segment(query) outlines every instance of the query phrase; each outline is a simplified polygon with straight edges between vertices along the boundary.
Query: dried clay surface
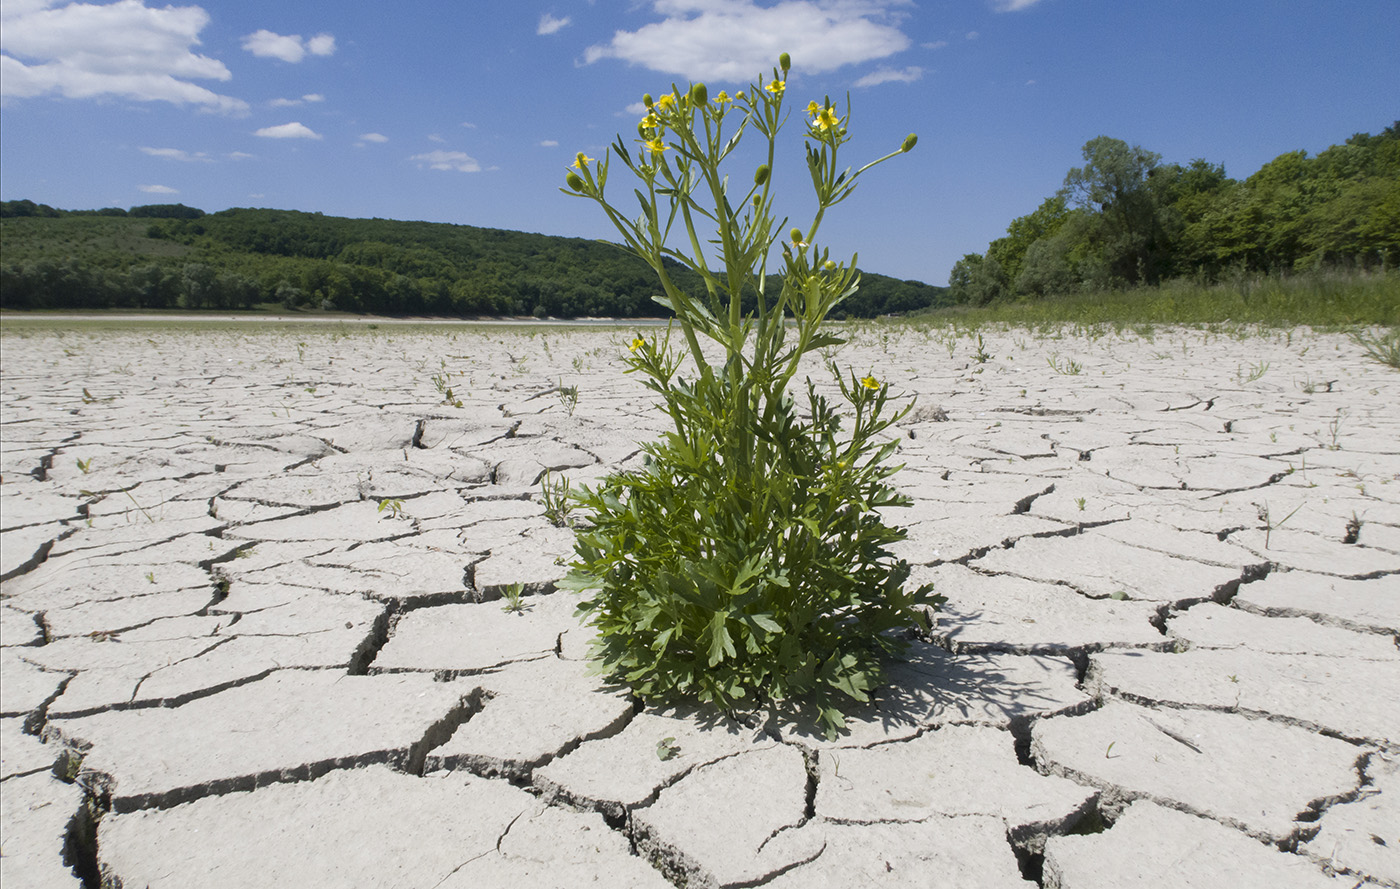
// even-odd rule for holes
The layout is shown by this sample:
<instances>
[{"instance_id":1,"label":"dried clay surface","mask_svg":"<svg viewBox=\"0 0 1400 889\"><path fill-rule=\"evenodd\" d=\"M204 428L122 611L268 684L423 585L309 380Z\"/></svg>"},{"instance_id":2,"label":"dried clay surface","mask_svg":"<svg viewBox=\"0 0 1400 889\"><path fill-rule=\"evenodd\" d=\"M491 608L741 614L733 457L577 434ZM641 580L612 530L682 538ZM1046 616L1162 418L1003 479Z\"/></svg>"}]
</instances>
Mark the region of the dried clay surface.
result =
<instances>
[{"instance_id":1,"label":"dried clay surface","mask_svg":"<svg viewBox=\"0 0 1400 889\"><path fill-rule=\"evenodd\" d=\"M7 318L3 330L3 455L0 459L0 836L5 887L804 887L1400 887L1400 372L1369 360L1346 336L1308 332L1163 329L1128 331L855 327L834 360L919 400L898 428L899 485L914 501L888 517L909 530L897 553L949 601L834 741L786 711L722 714L647 706L588 670L590 632L574 616L577 594L556 589L572 551L572 530L546 516L541 482L566 476L577 484L634 464L667 420L618 360L633 328L373 324L57 326ZM824 392L835 390L819 359L808 370Z\"/></svg>"}]
</instances>

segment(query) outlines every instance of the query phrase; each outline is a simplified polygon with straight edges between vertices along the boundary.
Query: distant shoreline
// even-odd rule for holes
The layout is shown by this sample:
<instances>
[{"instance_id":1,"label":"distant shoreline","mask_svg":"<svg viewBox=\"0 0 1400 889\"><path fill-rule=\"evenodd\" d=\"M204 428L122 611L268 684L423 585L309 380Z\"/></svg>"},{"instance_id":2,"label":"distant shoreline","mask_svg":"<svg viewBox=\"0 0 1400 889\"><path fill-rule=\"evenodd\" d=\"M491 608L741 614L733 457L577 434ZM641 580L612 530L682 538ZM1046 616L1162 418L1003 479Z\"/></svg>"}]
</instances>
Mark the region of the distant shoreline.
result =
<instances>
[{"instance_id":1,"label":"distant shoreline","mask_svg":"<svg viewBox=\"0 0 1400 889\"><path fill-rule=\"evenodd\" d=\"M650 318L605 318L543 319L525 316L504 318L494 317L468 318L434 317L388 317L369 315L318 315L250 314L207 312L173 313L81 313L0 311L0 324L17 321L24 322L183 322L273 324L350 324L364 326L394 325L399 326L441 325L446 326L618 327L629 326L658 326L666 323L666 319Z\"/></svg>"}]
</instances>

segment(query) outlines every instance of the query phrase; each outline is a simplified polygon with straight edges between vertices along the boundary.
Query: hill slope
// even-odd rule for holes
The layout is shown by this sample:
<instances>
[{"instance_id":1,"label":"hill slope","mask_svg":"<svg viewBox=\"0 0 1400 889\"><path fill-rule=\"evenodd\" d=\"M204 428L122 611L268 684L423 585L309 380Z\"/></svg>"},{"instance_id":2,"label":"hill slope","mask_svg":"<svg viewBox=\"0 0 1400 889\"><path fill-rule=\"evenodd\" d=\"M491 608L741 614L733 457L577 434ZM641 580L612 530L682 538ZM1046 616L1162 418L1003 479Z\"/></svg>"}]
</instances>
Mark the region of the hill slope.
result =
<instances>
[{"instance_id":1,"label":"hill slope","mask_svg":"<svg viewBox=\"0 0 1400 889\"><path fill-rule=\"evenodd\" d=\"M0 268L0 304L5 308L247 309L272 304L285 309L321 309L396 315L664 316L664 310L650 299L658 289L651 271L639 260L613 245L594 241L451 224L332 217L314 213L261 209L232 209L212 214L179 205L155 205L127 210L61 211L24 200L0 204L0 236L5 260ZM939 305L946 288L865 273L860 291L843 306L846 314L860 318ZM699 280L678 269L677 279L693 289Z\"/></svg>"}]
</instances>

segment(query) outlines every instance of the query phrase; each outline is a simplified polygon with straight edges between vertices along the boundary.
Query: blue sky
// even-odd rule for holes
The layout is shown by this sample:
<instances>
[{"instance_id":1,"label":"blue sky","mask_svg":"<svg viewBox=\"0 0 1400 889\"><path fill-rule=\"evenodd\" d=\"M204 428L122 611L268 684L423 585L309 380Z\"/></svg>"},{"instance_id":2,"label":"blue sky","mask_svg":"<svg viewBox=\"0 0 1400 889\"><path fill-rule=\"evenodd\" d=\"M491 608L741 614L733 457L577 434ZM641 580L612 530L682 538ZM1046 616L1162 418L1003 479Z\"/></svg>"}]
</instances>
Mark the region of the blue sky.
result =
<instances>
[{"instance_id":1,"label":"blue sky","mask_svg":"<svg viewBox=\"0 0 1400 889\"><path fill-rule=\"evenodd\" d=\"M196 6L153 1L0 0L0 200L29 199L68 209L180 202L212 212L234 206L278 207L345 216L427 220L594 238L614 237L595 206L558 193L576 151L599 157L618 132L634 137L640 96L695 78L731 92L791 53L788 99L798 114L811 98L852 96L854 140L845 156L854 166L894 149L910 130L921 136L917 150L874 171L825 224L826 245L841 255L859 251L865 269L940 285L959 256L977 251L1057 189L1087 140L1107 134L1181 162L1202 156L1242 178L1285 150L1316 152L1357 132L1378 132L1400 117L1400 4L1395 0L941 0L710 0L376 3L353 0L204 0ZM798 220L807 210L799 115L789 122L775 175L783 210Z\"/></svg>"}]
</instances>

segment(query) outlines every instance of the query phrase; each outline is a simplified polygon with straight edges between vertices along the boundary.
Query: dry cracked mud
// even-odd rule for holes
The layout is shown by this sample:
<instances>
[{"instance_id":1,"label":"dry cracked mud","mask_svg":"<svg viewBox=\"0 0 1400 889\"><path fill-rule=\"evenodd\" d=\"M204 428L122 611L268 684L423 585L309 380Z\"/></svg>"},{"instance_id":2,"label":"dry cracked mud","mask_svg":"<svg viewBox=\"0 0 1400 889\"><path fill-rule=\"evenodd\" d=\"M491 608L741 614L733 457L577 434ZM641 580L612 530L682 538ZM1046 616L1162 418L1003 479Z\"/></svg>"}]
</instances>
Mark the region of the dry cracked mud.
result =
<instances>
[{"instance_id":1,"label":"dry cracked mud","mask_svg":"<svg viewBox=\"0 0 1400 889\"><path fill-rule=\"evenodd\" d=\"M0 458L0 838L0 878L7 887L557 887L857 887L1400 886L1400 377L1338 335L1297 332L984 330L986 361L965 331L861 327L835 359L920 400L900 426L901 487L915 503L889 517L910 530L898 553L949 599L932 632L889 669L889 683L833 742L788 712L722 715L646 707L587 671L589 634L574 617L574 594L555 590L571 552L571 532L547 519L540 491L546 473L582 482L632 464L665 420L616 360L631 329L372 324L41 327L8 318L3 331L3 454Z\"/></svg>"}]
</instances>

